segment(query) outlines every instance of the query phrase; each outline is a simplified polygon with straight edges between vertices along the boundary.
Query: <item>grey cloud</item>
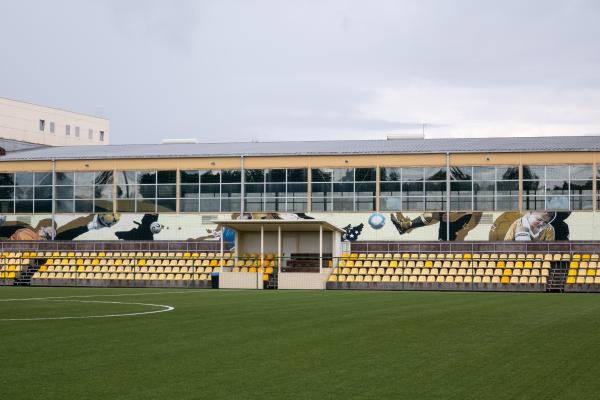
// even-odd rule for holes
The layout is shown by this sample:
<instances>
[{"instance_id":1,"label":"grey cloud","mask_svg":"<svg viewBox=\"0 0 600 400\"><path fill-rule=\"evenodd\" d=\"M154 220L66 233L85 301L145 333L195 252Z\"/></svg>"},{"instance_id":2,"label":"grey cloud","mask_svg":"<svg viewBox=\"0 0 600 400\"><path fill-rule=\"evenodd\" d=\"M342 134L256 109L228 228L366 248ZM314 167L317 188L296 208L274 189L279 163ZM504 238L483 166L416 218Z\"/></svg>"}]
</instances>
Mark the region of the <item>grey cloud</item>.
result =
<instances>
[{"instance_id":1,"label":"grey cloud","mask_svg":"<svg viewBox=\"0 0 600 400\"><path fill-rule=\"evenodd\" d=\"M391 131L417 129L424 121L458 129L466 113L477 114L477 124L506 127L491 131L517 135L510 128L546 120L552 123L557 112L569 114L555 123L556 130L567 120L576 125L580 107L585 109L585 132L600 131L600 122L588 113L596 96L581 95L581 90L600 91L600 46L596 43L600 33L600 3L593 1L409 1L327 1L323 2L237 1L112 1L92 2L70 1L42 2L28 0L2 3L0 13L0 50L4 57L0 67L0 95L91 113L101 110L111 119L113 143L156 142L165 137L197 137L208 140L288 139L382 136ZM516 88L515 93L539 92L558 93L542 108L522 102L516 111L505 103L512 98L497 93L507 87ZM406 87L420 86L428 93L420 98L419 107L403 95ZM455 105L447 87L463 95L459 100L469 106L468 112ZM395 93L387 103L377 96L386 88ZM518 111L519 125L501 124ZM469 89L485 93L467 101ZM483 109L472 104L478 101L487 104ZM441 104L438 93L445 93ZM469 132L479 129L470 125Z\"/></svg>"}]
</instances>

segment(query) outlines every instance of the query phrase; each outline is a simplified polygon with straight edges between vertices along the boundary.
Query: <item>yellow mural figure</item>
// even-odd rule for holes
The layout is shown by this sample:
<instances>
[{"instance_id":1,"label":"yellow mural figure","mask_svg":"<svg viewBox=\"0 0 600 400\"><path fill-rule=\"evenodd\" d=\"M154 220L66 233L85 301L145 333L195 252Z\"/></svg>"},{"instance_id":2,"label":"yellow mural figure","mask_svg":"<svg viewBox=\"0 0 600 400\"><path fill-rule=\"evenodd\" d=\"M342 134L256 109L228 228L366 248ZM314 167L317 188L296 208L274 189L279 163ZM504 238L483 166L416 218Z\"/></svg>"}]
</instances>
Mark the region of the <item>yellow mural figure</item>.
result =
<instances>
[{"instance_id":1,"label":"yellow mural figure","mask_svg":"<svg viewBox=\"0 0 600 400\"><path fill-rule=\"evenodd\" d=\"M503 241L508 231L512 224L522 216L522 212L504 212L497 217L493 223L490 229L489 236L489 241Z\"/></svg>"},{"instance_id":2,"label":"yellow mural figure","mask_svg":"<svg viewBox=\"0 0 600 400\"><path fill-rule=\"evenodd\" d=\"M555 231L551 223L556 217L556 212L531 211L525 214L520 218L513 222L509 228L504 238L507 241L551 241L555 240Z\"/></svg>"}]
</instances>

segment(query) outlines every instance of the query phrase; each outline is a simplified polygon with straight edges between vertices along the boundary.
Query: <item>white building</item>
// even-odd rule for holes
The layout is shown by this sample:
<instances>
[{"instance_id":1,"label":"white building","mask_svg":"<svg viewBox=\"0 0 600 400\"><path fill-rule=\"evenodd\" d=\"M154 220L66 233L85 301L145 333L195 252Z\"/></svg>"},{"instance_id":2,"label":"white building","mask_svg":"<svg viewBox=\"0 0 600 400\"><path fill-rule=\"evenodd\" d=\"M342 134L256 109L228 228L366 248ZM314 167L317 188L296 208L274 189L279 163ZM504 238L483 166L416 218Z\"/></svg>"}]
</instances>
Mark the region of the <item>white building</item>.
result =
<instances>
[{"instance_id":1,"label":"white building","mask_svg":"<svg viewBox=\"0 0 600 400\"><path fill-rule=\"evenodd\" d=\"M109 120L104 118L96 117L51 107L47 107L0 97L0 138L52 146L95 145L102 145L109 144Z\"/></svg>"}]
</instances>

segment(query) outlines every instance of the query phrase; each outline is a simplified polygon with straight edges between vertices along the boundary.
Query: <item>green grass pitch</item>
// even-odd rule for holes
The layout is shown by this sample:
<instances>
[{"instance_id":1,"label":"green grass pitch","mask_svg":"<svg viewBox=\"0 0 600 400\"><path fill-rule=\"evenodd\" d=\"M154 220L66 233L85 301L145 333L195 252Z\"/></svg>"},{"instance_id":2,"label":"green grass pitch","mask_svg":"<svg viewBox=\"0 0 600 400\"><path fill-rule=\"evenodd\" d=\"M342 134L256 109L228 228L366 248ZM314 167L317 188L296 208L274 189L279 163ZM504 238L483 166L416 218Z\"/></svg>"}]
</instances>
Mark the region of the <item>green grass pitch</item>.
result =
<instances>
[{"instance_id":1,"label":"green grass pitch","mask_svg":"<svg viewBox=\"0 0 600 400\"><path fill-rule=\"evenodd\" d=\"M600 397L599 362L600 296L592 294L476 293L315 291L246 291L133 289L33 288L1 287L0 292L0 377L2 399L415 399L595 399ZM167 309L146 304L173 306L173 311L105 318L64 318L139 313ZM14 320L21 318L63 318L38 320Z\"/></svg>"}]
</instances>

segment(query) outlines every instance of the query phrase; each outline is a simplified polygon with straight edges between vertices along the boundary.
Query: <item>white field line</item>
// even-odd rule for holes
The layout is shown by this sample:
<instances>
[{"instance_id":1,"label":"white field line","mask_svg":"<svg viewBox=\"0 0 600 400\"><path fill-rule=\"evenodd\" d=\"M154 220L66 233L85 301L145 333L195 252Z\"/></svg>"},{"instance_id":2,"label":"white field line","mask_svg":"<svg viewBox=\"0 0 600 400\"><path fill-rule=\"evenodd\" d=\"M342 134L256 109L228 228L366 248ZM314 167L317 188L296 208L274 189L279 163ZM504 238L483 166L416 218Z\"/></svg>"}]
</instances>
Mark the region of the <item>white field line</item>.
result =
<instances>
[{"instance_id":1,"label":"white field line","mask_svg":"<svg viewBox=\"0 0 600 400\"><path fill-rule=\"evenodd\" d=\"M175 310L174 306L155 304L107 301L81 300L68 300L42 299L39 300L60 301L68 302L89 303L121 304L128 305L137 305L161 308L156 310L131 313L113 314L78 316L48 317L26 318L18 318L0 319L0 321L29 321L52 320L84 319L99 318L121 317L154 314L163 312L167 312ZM21 299L24 300L36 300L34 299Z\"/></svg>"}]
</instances>

